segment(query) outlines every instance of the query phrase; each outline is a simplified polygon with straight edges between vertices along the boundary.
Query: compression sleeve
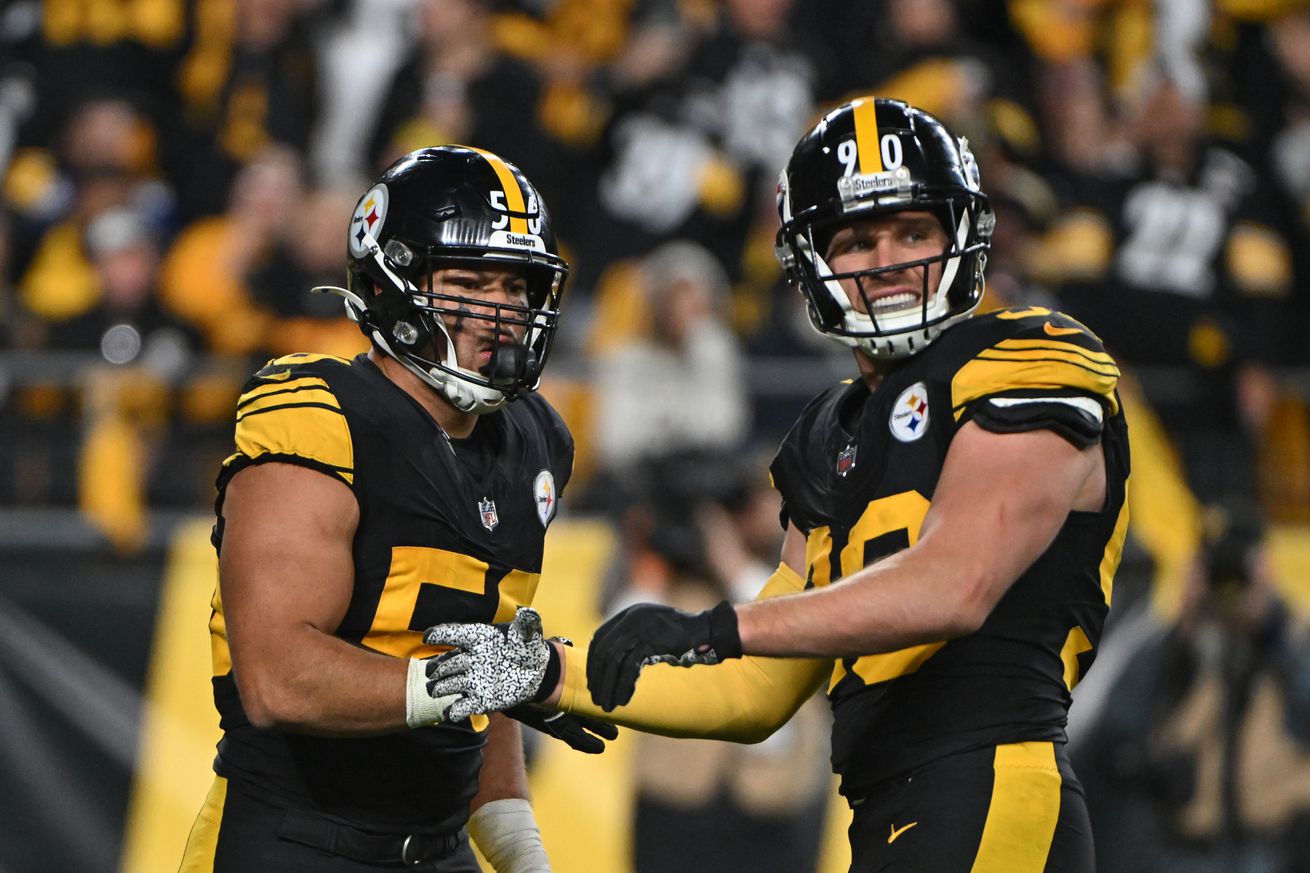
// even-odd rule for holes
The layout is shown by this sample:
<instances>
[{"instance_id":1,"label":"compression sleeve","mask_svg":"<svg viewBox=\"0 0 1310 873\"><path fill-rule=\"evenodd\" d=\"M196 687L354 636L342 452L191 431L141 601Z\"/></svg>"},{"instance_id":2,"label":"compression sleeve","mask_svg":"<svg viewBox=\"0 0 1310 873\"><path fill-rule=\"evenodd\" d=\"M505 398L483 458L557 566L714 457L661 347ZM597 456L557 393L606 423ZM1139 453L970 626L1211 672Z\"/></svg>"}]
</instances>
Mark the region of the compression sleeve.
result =
<instances>
[{"instance_id":1,"label":"compression sleeve","mask_svg":"<svg viewBox=\"0 0 1310 873\"><path fill-rule=\"evenodd\" d=\"M567 651L560 710L596 718L649 733L675 737L694 737L751 743L763 741L787 721L814 692L833 668L830 660L772 658L747 656L712 666L678 667L664 663L643 668L632 702L607 714L594 704L586 686L586 646ZM789 567L782 563L755 599L760 600L804 591L805 581Z\"/></svg>"}]
</instances>

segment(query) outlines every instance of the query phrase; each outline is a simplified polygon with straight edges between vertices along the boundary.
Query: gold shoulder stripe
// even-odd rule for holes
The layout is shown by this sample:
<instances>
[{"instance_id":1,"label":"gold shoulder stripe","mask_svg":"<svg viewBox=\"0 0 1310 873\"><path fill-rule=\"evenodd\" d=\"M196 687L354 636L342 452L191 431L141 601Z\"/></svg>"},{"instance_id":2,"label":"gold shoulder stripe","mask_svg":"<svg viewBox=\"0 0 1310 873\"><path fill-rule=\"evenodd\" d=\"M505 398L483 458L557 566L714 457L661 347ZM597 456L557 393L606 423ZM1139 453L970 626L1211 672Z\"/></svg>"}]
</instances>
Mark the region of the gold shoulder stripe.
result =
<instances>
[{"instance_id":1,"label":"gold shoulder stripe","mask_svg":"<svg viewBox=\"0 0 1310 873\"><path fill-rule=\"evenodd\" d=\"M339 471L347 484L353 484L353 445L348 424L341 410L317 403L292 403L249 412L238 420L236 430L236 447L239 453L253 459L265 454L295 455Z\"/></svg>"},{"instance_id":2,"label":"gold shoulder stripe","mask_svg":"<svg viewBox=\"0 0 1310 873\"><path fill-rule=\"evenodd\" d=\"M333 394L329 391L315 387L309 387L293 393L275 393L253 398L246 403L238 406L237 422L251 415L279 408L298 406L315 406L331 410L341 414L339 403Z\"/></svg>"},{"instance_id":3,"label":"gold shoulder stripe","mask_svg":"<svg viewBox=\"0 0 1310 873\"><path fill-rule=\"evenodd\" d=\"M1043 340L1007 339L1000 342L993 348L1009 350L1025 350L1029 349L1054 350L1078 354L1091 361L1114 365L1114 358L1106 352L1093 350L1077 344L1062 340L1050 339Z\"/></svg>"},{"instance_id":4,"label":"gold shoulder stripe","mask_svg":"<svg viewBox=\"0 0 1310 873\"><path fill-rule=\"evenodd\" d=\"M1053 310L1040 306L1029 306L1021 308L1008 308L994 311L995 318L1005 320L1016 320L1028 318L1047 318L1053 314Z\"/></svg>"},{"instance_id":5,"label":"gold shoulder stripe","mask_svg":"<svg viewBox=\"0 0 1310 873\"><path fill-rule=\"evenodd\" d=\"M1118 414L1119 405L1115 392L1118 380L1118 371L1105 372L1065 360L1044 358L994 358L979 356L969 362L957 372L952 381L952 403L955 419L959 419L968 404L980 398L1013 390L1057 390L1070 388L1102 398L1113 414Z\"/></svg>"},{"instance_id":6,"label":"gold shoulder stripe","mask_svg":"<svg viewBox=\"0 0 1310 873\"><path fill-rule=\"evenodd\" d=\"M495 172L505 193L507 210L510 214L509 229L511 233L522 234L528 233L525 198L522 190L512 172L503 160L493 153L477 148L472 148L485 159Z\"/></svg>"},{"instance_id":7,"label":"gold shoulder stripe","mask_svg":"<svg viewBox=\"0 0 1310 873\"><path fill-rule=\"evenodd\" d=\"M269 361L264 368L301 364L308 364L326 360L346 364L350 363L349 359L335 355L312 353L292 353Z\"/></svg>"},{"instance_id":8,"label":"gold shoulder stripe","mask_svg":"<svg viewBox=\"0 0 1310 873\"><path fill-rule=\"evenodd\" d=\"M1017 353L993 350L979 355L976 360L1008 360L1015 363L1025 363L1039 362L1068 364L1073 367L1080 367L1099 376L1104 376L1108 379L1119 380L1119 368L1110 364L1095 364L1071 355L1062 355L1050 350L1043 353Z\"/></svg>"},{"instance_id":9,"label":"gold shoulder stripe","mask_svg":"<svg viewBox=\"0 0 1310 873\"><path fill-rule=\"evenodd\" d=\"M304 401L275 403L271 402L258 408L252 408L242 412L237 418L237 422L239 423L250 417L285 409L304 408L312 408L321 409L344 417L344 413L340 412L338 407L322 402Z\"/></svg>"},{"instance_id":10,"label":"gold shoulder stripe","mask_svg":"<svg viewBox=\"0 0 1310 873\"><path fill-rule=\"evenodd\" d=\"M296 391L310 387L330 390L328 384L323 379L315 377L302 377L294 380L280 381L290 374L288 370L285 374L277 374L273 378L278 380L271 383L257 386L241 395L237 405L238 410L251 401L258 398L274 394Z\"/></svg>"},{"instance_id":11,"label":"gold shoulder stripe","mask_svg":"<svg viewBox=\"0 0 1310 873\"><path fill-rule=\"evenodd\" d=\"M856 103L853 110L859 170L860 174L870 174L883 172L883 168L876 118L876 103L871 99L864 99Z\"/></svg>"},{"instance_id":12,"label":"gold shoulder stripe","mask_svg":"<svg viewBox=\"0 0 1310 873\"><path fill-rule=\"evenodd\" d=\"M1067 351L1059 349L1023 350L1005 350L992 348L981 353L977 357L985 360L1022 362L1037 361L1051 361L1062 362L1087 369L1097 373L1116 378L1121 374L1114 362L1097 362Z\"/></svg>"}]
</instances>

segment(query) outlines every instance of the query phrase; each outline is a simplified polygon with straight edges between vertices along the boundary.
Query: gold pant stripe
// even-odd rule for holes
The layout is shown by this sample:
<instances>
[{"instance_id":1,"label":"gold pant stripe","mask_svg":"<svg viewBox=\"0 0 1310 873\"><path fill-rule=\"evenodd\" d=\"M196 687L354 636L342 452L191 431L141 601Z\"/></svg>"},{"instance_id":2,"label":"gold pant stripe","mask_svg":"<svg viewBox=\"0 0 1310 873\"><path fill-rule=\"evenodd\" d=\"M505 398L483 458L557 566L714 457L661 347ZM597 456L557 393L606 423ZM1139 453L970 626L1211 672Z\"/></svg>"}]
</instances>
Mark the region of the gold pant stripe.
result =
<instances>
[{"instance_id":1,"label":"gold pant stripe","mask_svg":"<svg viewBox=\"0 0 1310 873\"><path fill-rule=\"evenodd\" d=\"M216 776L189 835L185 852L178 873L212 873L215 862L216 849L225 801L227 788L227 779Z\"/></svg>"},{"instance_id":2,"label":"gold pant stripe","mask_svg":"<svg viewBox=\"0 0 1310 873\"><path fill-rule=\"evenodd\" d=\"M1027 742L997 746L994 763L995 780L990 804L978 852L971 873L1040 873L1044 870L1059 816L1062 780L1056 765L1053 743L1048 742Z\"/></svg>"}]
</instances>

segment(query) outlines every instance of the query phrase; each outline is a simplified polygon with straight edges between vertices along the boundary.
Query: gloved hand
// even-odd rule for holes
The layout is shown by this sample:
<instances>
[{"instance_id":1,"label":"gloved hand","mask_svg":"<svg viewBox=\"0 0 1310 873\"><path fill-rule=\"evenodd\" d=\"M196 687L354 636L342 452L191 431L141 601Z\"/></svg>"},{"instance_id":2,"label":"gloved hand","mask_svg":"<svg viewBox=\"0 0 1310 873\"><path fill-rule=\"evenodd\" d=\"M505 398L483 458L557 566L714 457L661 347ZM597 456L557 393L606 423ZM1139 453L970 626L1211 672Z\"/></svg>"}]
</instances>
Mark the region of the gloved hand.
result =
<instances>
[{"instance_id":1,"label":"gloved hand","mask_svg":"<svg viewBox=\"0 0 1310 873\"><path fill-rule=\"evenodd\" d=\"M562 712L550 712L525 703L505 711L507 715L534 729L560 739L576 750L589 754L600 754L606 749L605 740L613 741L618 735L618 728L613 724L588 717Z\"/></svg>"},{"instance_id":2,"label":"gloved hand","mask_svg":"<svg viewBox=\"0 0 1310 873\"><path fill-rule=\"evenodd\" d=\"M543 637L541 619L536 611L527 607L519 607L513 620L506 624L440 624L427 629L423 641L428 645L447 645L455 648L429 661L427 666L428 692L434 699L458 694L460 698L450 706L447 716L448 721L460 721L472 715L505 710L532 699L542 683L551 654L551 646Z\"/></svg>"},{"instance_id":3,"label":"gloved hand","mask_svg":"<svg viewBox=\"0 0 1310 873\"><path fill-rule=\"evenodd\" d=\"M596 632L590 645L587 667L587 682L594 702L606 712L627 703L632 697L640 670L647 664L663 662L685 667L697 664L715 664L725 659L738 657L742 654L735 610L726 600L711 609L698 613L687 613L671 607L653 604L637 604L622 611L604 623Z\"/></svg>"}]
</instances>

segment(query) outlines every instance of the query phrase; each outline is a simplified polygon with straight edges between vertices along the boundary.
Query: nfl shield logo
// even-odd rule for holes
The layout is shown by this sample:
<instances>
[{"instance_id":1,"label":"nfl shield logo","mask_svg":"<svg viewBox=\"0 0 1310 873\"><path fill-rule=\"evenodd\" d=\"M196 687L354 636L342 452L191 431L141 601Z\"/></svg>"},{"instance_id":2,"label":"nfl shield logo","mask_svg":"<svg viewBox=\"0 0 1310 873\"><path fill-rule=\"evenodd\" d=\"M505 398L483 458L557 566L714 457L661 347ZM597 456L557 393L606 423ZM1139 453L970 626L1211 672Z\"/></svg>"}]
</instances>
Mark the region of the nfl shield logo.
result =
<instances>
[{"instance_id":1,"label":"nfl shield logo","mask_svg":"<svg viewBox=\"0 0 1310 873\"><path fill-rule=\"evenodd\" d=\"M836 471L839 476L845 477L855 465L857 446L852 443L845 447L837 456L836 467Z\"/></svg>"},{"instance_id":2,"label":"nfl shield logo","mask_svg":"<svg viewBox=\"0 0 1310 873\"><path fill-rule=\"evenodd\" d=\"M480 513L482 524L488 531L492 531L498 525L499 521L494 501L484 497L478 504L478 508Z\"/></svg>"}]
</instances>

